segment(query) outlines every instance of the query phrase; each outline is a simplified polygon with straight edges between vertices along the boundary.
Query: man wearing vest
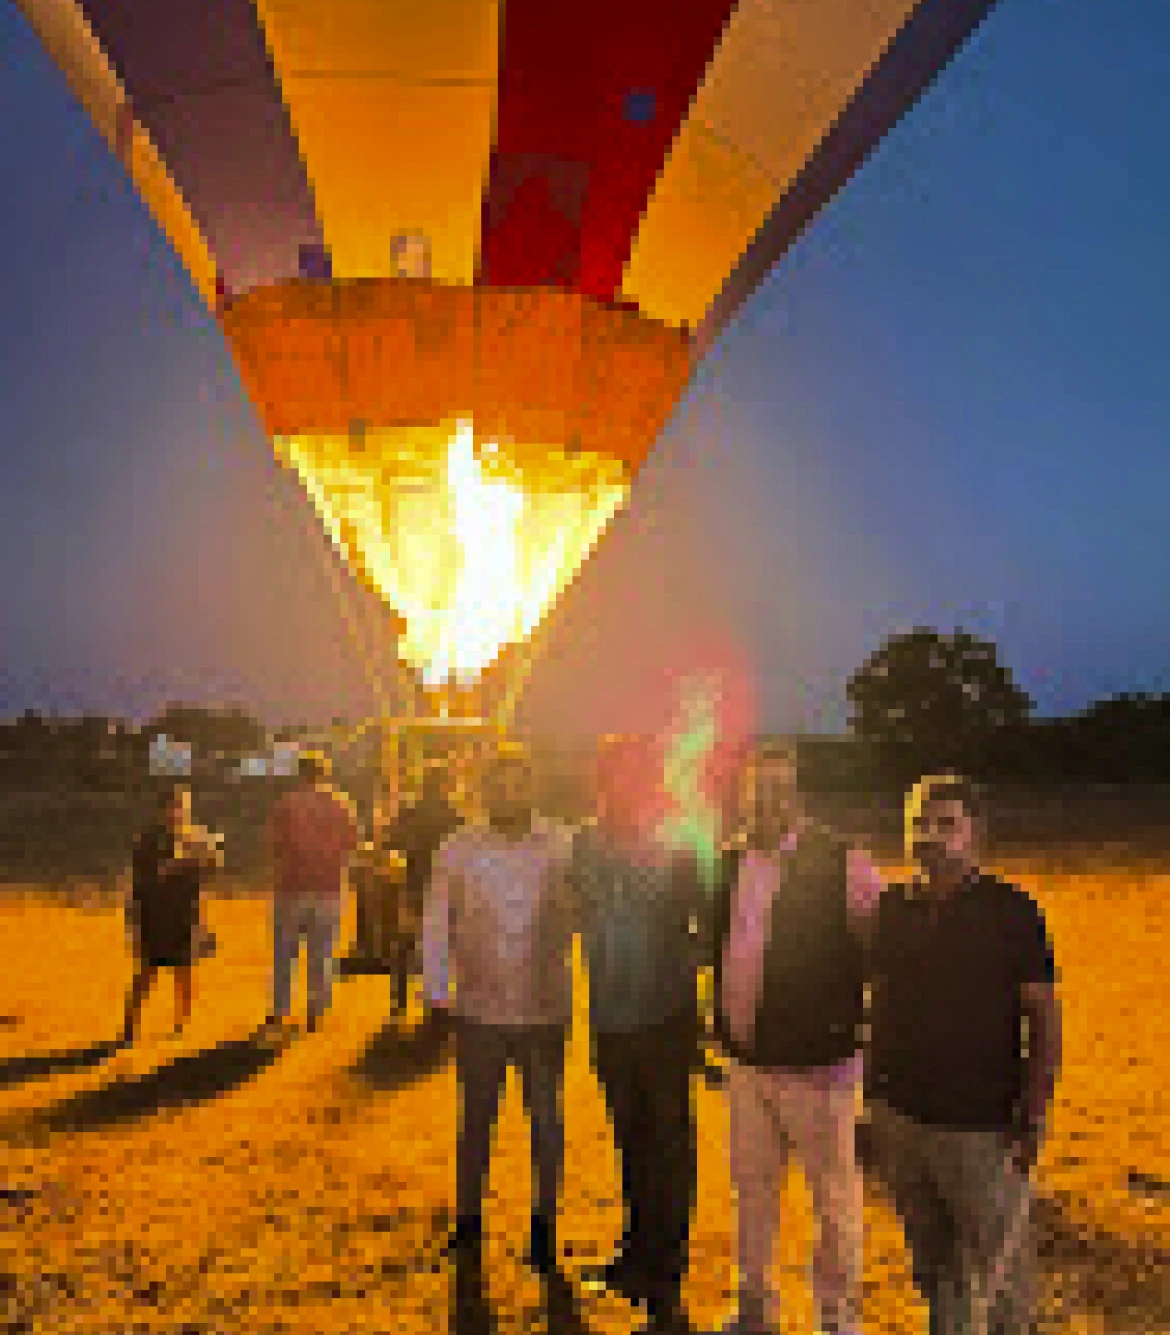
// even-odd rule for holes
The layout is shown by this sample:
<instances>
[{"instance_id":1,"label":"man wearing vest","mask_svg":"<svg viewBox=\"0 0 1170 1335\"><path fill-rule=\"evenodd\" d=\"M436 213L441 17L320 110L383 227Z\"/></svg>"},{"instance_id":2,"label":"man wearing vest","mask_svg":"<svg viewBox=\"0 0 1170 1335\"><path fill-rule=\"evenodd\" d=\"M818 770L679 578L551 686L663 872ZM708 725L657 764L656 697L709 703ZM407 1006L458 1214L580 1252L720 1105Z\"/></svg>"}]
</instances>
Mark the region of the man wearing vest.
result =
<instances>
[{"instance_id":1,"label":"man wearing vest","mask_svg":"<svg viewBox=\"0 0 1170 1335\"><path fill-rule=\"evenodd\" d=\"M970 783L951 775L922 779L906 802L907 850L920 870L910 883L889 887L880 904L872 940L872 1027L867 1076L874 1158L903 1222L916 1283L929 1306L931 1335L1025 1335L1035 1327L1030 1224L1031 1174L1060 1060L1060 1020L1054 958L1041 910L1024 891L980 870L976 863L977 805Z\"/></svg>"},{"instance_id":2,"label":"man wearing vest","mask_svg":"<svg viewBox=\"0 0 1170 1335\"><path fill-rule=\"evenodd\" d=\"M738 1335L759 1335L781 1329L778 1295L769 1275L776 1198L791 1151L796 1151L811 1189L817 1229L811 1275L818 1332L859 1335L862 1252L862 1187L854 1139L863 1059L861 1047L868 924L881 889L881 880L866 855L808 819L798 792L795 748L767 743L750 757L741 778L749 828L739 848L728 848L714 911L714 1034L730 1059L729 1082L731 1172L738 1199L739 1314L732 1329Z\"/></svg>"}]
</instances>

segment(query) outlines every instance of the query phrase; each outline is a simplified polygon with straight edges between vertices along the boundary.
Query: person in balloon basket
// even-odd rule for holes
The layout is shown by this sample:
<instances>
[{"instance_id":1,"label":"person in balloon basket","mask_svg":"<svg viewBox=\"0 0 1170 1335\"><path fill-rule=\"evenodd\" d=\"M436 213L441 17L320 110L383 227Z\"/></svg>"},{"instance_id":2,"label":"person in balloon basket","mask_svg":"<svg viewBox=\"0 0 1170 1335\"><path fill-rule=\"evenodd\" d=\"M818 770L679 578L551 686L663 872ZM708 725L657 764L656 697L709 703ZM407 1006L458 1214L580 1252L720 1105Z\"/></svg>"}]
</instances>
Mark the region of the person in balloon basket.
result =
<instances>
[{"instance_id":1,"label":"person in balloon basket","mask_svg":"<svg viewBox=\"0 0 1170 1335\"><path fill-rule=\"evenodd\" d=\"M332 765L327 755L307 750L298 759L298 784L280 799L272 814L270 831L273 860L273 965L272 1008L264 1021L266 1030L282 1026L290 1010L292 974L302 938L307 942L307 1031L314 1031L329 1004L333 978L333 951L340 924L347 867L361 837L354 803L331 783Z\"/></svg>"},{"instance_id":2,"label":"person in balloon basket","mask_svg":"<svg viewBox=\"0 0 1170 1335\"><path fill-rule=\"evenodd\" d=\"M565 834L534 814L533 778L526 754L511 744L491 760L483 783L487 823L469 823L445 839L436 856L424 911L423 942L424 992L431 1007L450 1014L462 1107L456 1158L457 1220L444 1248L452 1256L482 1256L482 1193L488 1171L492 1131L508 1066L517 1065L530 1118L536 1204L532 1213L528 1262L548 1279L556 1272L554 1225L563 1157L561 1090L567 1029L571 1019L573 911L564 877L568 850Z\"/></svg>"},{"instance_id":3,"label":"person in balloon basket","mask_svg":"<svg viewBox=\"0 0 1170 1335\"><path fill-rule=\"evenodd\" d=\"M780 1330L779 1299L769 1276L776 1200L792 1150L798 1155L811 1190L817 1232L811 1277L818 1332L859 1332L863 1194L855 1141L863 1062L866 944L883 883L866 854L808 818L798 785L795 748L767 742L753 749L738 777L747 827L725 848L713 913L713 1036L728 1058L731 1175L737 1198L739 1310L730 1330L748 1335Z\"/></svg>"},{"instance_id":4,"label":"person in balloon basket","mask_svg":"<svg viewBox=\"0 0 1170 1335\"><path fill-rule=\"evenodd\" d=\"M117 1044L126 1045L133 1041L141 1007L160 968L174 970L176 997L175 1035L181 1032L190 1017L193 987L193 963L201 952L200 897L205 875L224 865L220 839L192 821L191 791L185 784L169 784L160 790L154 819L135 841L132 863L132 884L126 910L136 953L136 966L126 1002L124 1022Z\"/></svg>"},{"instance_id":5,"label":"person in balloon basket","mask_svg":"<svg viewBox=\"0 0 1170 1335\"><path fill-rule=\"evenodd\" d=\"M706 958L709 905L694 855L663 849L656 838L662 765L651 737L603 738L597 765L597 814L574 837L569 873L588 970L594 1068L608 1104L628 1215L622 1251L608 1266L582 1276L586 1291L608 1287L649 1308L652 1331L686 1329L679 1293L696 1185L696 1133L692 1107L691 1075L701 1054L696 975Z\"/></svg>"},{"instance_id":6,"label":"person in balloon basket","mask_svg":"<svg viewBox=\"0 0 1170 1335\"><path fill-rule=\"evenodd\" d=\"M977 792L959 775L922 778L906 798L907 849L918 868L913 878L882 895L873 935L871 1041L867 1057L867 1086L875 1166L903 1222L917 1286L928 1304L930 1335L1023 1335L1035 1329L1032 1238L1030 1234L1031 1178L1060 1061L1060 1017L1054 956L1042 911L1025 891L979 869L977 851L981 820Z\"/></svg>"}]
</instances>

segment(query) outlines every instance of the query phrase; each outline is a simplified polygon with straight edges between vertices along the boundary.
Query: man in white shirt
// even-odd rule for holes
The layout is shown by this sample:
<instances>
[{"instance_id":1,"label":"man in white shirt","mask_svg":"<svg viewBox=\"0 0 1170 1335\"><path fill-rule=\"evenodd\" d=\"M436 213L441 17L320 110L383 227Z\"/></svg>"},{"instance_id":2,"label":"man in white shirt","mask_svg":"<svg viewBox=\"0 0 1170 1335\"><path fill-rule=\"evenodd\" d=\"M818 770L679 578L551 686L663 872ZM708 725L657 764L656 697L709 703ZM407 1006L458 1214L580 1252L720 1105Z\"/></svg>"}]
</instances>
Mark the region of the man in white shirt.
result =
<instances>
[{"instance_id":1,"label":"man in white shirt","mask_svg":"<svg viewBox=\"0 0 1170 1335\"><path fill-rule=\"evenodd\" d=\"M457 1158L457 1224L447 1247L477 1250L483 1237L481 1199L489 1162L492 1129L509 1062L518 1066L532 1129L536 1207L532 1214L529 1262L547 1278L555 1272L554 1227L563 1155L561 1082L572 995L571 944L575 923L564 875L569 848L565 836L534 815L531 768L523 752L513 746L497 755L484 779L488 824L468 824L448 837L438 851L424 914L423 940L424 986L429 1003L452 1013L462 1112Z\"/></svg>"}]
</instances>

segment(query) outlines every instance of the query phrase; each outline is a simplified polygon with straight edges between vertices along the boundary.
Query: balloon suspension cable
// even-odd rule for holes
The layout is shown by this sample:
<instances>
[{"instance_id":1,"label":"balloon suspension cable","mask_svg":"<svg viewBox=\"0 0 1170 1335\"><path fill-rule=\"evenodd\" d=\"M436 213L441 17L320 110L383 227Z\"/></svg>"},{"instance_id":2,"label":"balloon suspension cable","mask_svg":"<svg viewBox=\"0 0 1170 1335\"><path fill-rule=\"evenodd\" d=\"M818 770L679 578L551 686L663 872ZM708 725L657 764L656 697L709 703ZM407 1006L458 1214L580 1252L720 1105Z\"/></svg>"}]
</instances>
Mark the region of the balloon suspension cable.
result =
<instances>
[{"instance_id":1,"label":"balloon suspension cable","mask_svg":"<svg viewBox=\"0 0 1170 1335\"><path fill-rule=\"evenodd\" d=\"M377 713L373 719L366 719L354 728L340 749L348 749L380 718L386 717L389 712L387 694L384 681L375 661L376 655L369 649L368 638L361 632L353 604L353 591L342 589L343 582L335 561L336 548L331 544L332 552L326 553L325 560L329 579L349 636L357 651L368 686L374 695Z\"/></svg>"},{"instance_id":2,"label":"balloon suspension cable","mask_svg":"<svg viewBox=\"0 0 1170 1335\"><path fill-rule=\"evenodd\" d=\"M508 674L506 689L503 698L494 712L494 721L507 730L511 729L515 713L520 697L530 678L535 665L536 649L530 638L521 648L518 662L512 672Z\"/></svg>"}]
</instances>

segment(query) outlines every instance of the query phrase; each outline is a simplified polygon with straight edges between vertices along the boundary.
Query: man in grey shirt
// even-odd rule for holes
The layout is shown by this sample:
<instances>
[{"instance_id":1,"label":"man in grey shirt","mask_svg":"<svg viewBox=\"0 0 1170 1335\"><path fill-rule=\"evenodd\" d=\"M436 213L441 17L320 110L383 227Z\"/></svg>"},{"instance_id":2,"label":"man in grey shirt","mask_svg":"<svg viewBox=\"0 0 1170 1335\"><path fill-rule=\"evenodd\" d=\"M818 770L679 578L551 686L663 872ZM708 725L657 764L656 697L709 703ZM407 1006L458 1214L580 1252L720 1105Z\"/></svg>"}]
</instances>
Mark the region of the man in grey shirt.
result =
<instances>
[{"instance_id":1,"label":"man in grey shirt","mask_svg":"<svg viewBox=\"0 0 1170 1335\"><path fill-rule=\"evenodd\" d=\"M628 1212L624 1246L617 1260L583 1278L587 1289L612 1287L632 1302L646 1302L651 1317L650 1332L683 1329L679 1298L696 1176L696 1138L691 1105L690 1075L696 1064L700 1033L696 981L707 934L708 911L695 858L661 849L654 833L661 806L661 764L651 738L606 738L598 760L597 820L584 825L575 838L568 874L588 968L594 1067L609 1105Z\"/></svg>"}]
</instances>

